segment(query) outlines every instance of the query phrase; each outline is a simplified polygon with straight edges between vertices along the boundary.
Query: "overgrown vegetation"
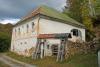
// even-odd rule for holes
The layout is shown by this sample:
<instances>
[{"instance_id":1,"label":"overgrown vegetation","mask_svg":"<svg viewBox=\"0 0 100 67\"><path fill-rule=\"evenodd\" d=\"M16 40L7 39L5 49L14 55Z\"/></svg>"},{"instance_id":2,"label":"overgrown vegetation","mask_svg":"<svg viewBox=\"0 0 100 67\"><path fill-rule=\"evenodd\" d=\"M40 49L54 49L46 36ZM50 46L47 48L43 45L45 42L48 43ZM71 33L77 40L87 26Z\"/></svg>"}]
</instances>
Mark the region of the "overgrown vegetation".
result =
<instances>
[{"instance_id":1,"label":"overgrown vegetation","mask_svg":"<svg viewBox=\"0 0 100 67\"><path fill-rule=\"evenodd\" d=\"M0 67L11 67L6 64L0 61Z\"/></svg>"},{"instance_id":2,"label":"overgrown vegetation","mask_svg":"<svg viewBox=\"0 0 100 67\"><path fill-rule=\"evenodd\" d=\"M56 62L56 58L54 57L45 57L44 59L32 60L31 57L27 57L21 56L11 52L9 52L5 54L17 60L31 64L33 64L39 67L98 67L97 59L97 55L95 54L79 54L78 56L78 54L74 56L71 57L63 62Z\"/></svg>"},{"instance_id":3,"label":"overgrown vegetation","mask_svg":"<svg viewBox=\"0 0 100 67\"><path fill-rule=\"evenodd\" d=\"M100 15L100 0L67 0L67 5L63 12L71 17L76 20L80 22L81 23L82 23L86 26L87 32L86 30L87 41L91 41L95 36L94 29L94 27L93 27L95 23L98 19L98 18ZM100 24L99 22L100 22L100 21L97 23L99 23L99 26ZM94 20L95 19L97 20Z\"/></svg>"},{"instance_id":4,"label":"overgrown vegetation","mask_svg":"<svg viewBox=\"0 0 100 67\"><path fill-rule=\"evenodd\" d=\"M0 24L0 52L3 52L8 51L9 47L10 47L11 37L11 33L13 25L11 24L7 24L3 25L5 24Z\"/></svg>"}]
</instances>

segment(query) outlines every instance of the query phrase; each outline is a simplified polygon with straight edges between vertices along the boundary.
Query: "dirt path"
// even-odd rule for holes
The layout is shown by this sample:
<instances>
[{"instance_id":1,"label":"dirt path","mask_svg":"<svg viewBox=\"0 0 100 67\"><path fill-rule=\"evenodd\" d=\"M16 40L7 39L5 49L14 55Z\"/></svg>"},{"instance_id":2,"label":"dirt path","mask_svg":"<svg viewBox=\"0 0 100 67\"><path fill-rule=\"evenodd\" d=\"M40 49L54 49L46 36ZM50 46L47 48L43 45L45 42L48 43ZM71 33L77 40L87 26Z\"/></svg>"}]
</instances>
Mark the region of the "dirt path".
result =
<instances>
[{"instance_id":1,"label":"dirt path","mask_svg":"<svg viewBox=\"0 0 100 67\"><path fill-rule=\"evenodd\" d=\"M18 61L9 57L4 54L0 54L0 61L1 61L8 65L12 67L36 67L36 66L28 64L27 64L23 62Z\"/></svg>"}]
</instances>

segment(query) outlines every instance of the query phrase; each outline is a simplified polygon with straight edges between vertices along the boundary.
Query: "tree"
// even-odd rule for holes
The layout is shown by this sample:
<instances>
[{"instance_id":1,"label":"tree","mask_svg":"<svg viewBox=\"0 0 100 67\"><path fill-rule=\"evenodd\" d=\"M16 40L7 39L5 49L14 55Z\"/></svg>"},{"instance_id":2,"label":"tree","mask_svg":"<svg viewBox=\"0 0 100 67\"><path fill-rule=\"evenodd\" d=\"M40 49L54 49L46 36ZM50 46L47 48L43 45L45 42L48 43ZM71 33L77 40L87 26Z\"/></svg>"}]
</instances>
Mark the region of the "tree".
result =
<instances>
[{"instance_id":1,"label":"tree","mask_svg":"<svg viewBox=\"0 0 100 67\"><path fill-rule=\"evenodd\" d=\"M88 31L87 33L89 38L90 35L90 39L92 37L93 39L92 35L93 37L93 26L92 17L96 16L95 15L95 12L94 5L96 1L97 0L67 0L67 6L66 7L68 8L65 8L64 13L68 14L69 16L78 21L81 23L83 23L86 27ZM69 11L66 11L67 10ZM92 34L91 35L91 33L92 33Z\"/></svg>"},{"instance_id":2,"label":"tree","mask_svg":"<svg viewBox=\"0 0 100 67\"><path fill-rule=\"evenodd\" d=\"M90 9L88 5L89 5L89 0L84 0L84 1L81 6L81 10L82 20L83 24L87 27L88 30L92 31L93 29L93 25L92 21L91 16L92 11L89 10L91 10L91 6Z\"/></svg>"},{"instance_id":3,"label":"tree","mask_svg":"<svg viewBox=\"0 0 100 67\"><path fill-rule=\"evenodd\" d=\"M92 18L95 14L94 3L95 5L96 0L67 0L67 8L63 11L66 13L66 9L68 10L67 13L69 16L78 21L84 24L87 28L88 29L91 31L92 30L93 30Z\"/></svg>"},{"instance_id":4,"label":"tree","mask_svg":"<svg viewBox=\"0 0 100 67\"><path fill-rule=\"evenodd\" d=\"M3 52L8 51L9 47L10 49L10 42L11 40L10 35L9 37L6 33L2 32L4 33L0 32L0 52Z\"/></svg>"},{"instance_id":5,"label":"tree","mask_svg":"<svg viewBox=\"0 0 100 67\"><path fill-rule=\"evenodd\" d=\"M3 52L8 51L9 47L10 49L11 37L11 33L13 25L11 24L0 24L0 52Z\"/></svg>"},{"instance_id":6,"label":"tree","mask_svg":"<svg viewBox=\"0 0 100 67\"><path fill-rule=\"evenodd\" d=\"M96 0L95 5L95 7L96 15L100 15L100 0Z\"/></svg>"},{"instance_id":7,"label":"tree","mask_svg":"<svg viewBox=\"0 0 100 67\"><path fill-rule=\"evenodd\" d=\"M72 18L80 22L82 22L81 13L80 8L81 4L81 0L67 0L67 7L66 5L64 11L65 15L66 13Z\"/></svg>"}]
</instances>

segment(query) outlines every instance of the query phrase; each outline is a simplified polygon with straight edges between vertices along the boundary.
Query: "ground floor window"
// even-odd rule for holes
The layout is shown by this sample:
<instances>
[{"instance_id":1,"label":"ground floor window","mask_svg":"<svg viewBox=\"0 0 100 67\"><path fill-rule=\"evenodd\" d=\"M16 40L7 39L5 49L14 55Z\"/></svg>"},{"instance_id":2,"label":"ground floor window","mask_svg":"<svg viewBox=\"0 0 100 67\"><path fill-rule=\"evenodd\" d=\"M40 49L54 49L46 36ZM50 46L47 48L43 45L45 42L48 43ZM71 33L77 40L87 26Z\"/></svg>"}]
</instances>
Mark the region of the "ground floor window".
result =
<instances>
[{"instance_id":1,"label":"ground floor window","mask_svg":"<svg viewBox=\"0 0 100 67\"><path fill-rule=\"evenodd\" d=\"M79 37L77 36L81 37L81 35L82 35L80 30L76 29L72 29L71 32L73 36L76 36Z\"/></svg>"}]
</instances>

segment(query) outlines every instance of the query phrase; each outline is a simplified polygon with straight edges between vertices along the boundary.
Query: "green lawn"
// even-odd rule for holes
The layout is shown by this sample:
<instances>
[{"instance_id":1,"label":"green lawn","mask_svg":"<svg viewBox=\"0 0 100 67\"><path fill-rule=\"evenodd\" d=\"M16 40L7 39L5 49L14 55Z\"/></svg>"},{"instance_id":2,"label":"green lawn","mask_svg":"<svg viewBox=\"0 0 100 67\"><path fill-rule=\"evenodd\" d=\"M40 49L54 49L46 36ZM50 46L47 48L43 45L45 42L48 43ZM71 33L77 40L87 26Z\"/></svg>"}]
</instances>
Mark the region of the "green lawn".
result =
<instances>
[{"instance_id":1,"label":"green lawn","mask_svg":"<svg viewBox=\"0 0 100 67\"><path fill-rule=\"evenodd\" d=\"M11 67L9 66L4 63L0 61L0 67Z\"/></svg>"},{"instance_id":2,"label":"green lawn","mask_svg":"<svg viewBox=\"0 0 100 67\"><path fill-rule=\"evenodd\" d=\"M6 54L11 57L20 61L22 61L30 64L34 64L38 66L39 67L98 67L97 60L97 55L96 54L92 54L80 55L76 55L67 60L63 62L56 62L56 58L52 57L45 57L44 59L32 60L31 57L28 57L20 56L14 53L10 52L6 53Z\"/></svg>"}]
</instances>

